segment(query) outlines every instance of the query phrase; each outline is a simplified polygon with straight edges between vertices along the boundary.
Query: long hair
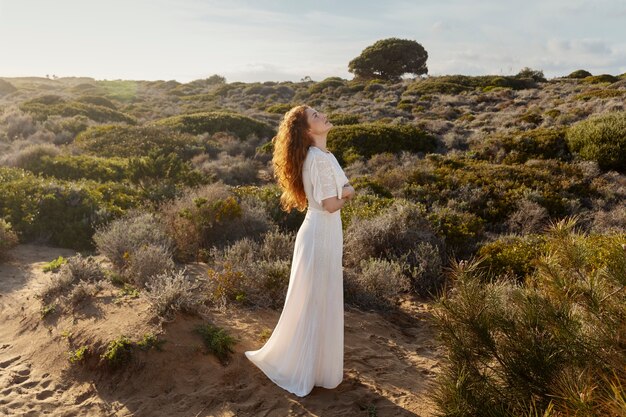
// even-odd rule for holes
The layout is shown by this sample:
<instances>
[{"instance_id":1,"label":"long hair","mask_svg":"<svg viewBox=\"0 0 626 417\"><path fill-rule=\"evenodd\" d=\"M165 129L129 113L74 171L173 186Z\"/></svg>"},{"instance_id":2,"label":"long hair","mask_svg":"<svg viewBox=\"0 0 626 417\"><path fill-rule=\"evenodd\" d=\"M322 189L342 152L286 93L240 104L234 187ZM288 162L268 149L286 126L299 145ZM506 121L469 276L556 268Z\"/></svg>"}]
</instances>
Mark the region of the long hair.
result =
<instances>
[{"instance_id":1,"label":"long hair","mask_svg":"<svg viewBox=\"0 0 626 417\"><path fill-rule=\"evenodd\" d=\"M302 170L309 146L313 144L313 140L308 132L309 127L305 110L310 107L303 105L299 105L289 110L284 116L280 124L277 135L272 140L274 147L272 162L274 171L274 175L282 192L280 199L281 208L288 213L294 208L301 212L307 208L307 201L302 176Z\"/></svg>"}]
</instances>

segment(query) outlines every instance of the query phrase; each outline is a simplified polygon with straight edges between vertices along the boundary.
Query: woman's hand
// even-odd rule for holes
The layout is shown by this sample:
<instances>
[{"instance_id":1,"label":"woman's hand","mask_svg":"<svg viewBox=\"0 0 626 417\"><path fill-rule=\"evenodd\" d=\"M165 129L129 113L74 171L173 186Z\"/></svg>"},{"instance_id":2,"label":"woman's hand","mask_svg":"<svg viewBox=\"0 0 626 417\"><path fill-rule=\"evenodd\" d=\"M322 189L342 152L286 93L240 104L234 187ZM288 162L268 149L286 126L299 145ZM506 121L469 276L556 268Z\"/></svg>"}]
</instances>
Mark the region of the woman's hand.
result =
<instances>
[{"instance_id":1,"label":"woman's hand","mask_svg":"<svg viewBox=\"0 0 626 417\"><path fill-rule=\"evenodd\" d=\"M355 194L355 191L353 187L348 183L347 183L343 186L342 199L346 199L349 200L353 198Z\"/></svg>"}]
</instances>

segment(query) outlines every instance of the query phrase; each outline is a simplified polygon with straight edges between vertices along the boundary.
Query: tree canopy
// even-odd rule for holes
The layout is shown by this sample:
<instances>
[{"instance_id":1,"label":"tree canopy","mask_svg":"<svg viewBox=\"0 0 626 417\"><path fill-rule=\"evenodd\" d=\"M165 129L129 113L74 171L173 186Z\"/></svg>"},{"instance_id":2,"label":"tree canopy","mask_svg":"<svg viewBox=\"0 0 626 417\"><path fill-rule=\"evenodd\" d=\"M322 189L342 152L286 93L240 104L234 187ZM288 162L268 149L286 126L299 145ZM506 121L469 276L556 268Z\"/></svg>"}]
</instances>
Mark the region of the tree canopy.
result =
<instances>
[{"instance_id":1,"label":"tree canopy","mask_svg":"<svg viewBox=\"0 0 626 417\"><path fill-rule=\"evenodd\" d=\"M428 54L421 44L413 40L394 38L389 38L378 41L364 49L359 56L349 62L349 71L355 74L355 77L368 79L377 78L393 81L398 81L403 74L412 74L419 75L428 73L426 62Z\"/></svg>"}]
</instances>

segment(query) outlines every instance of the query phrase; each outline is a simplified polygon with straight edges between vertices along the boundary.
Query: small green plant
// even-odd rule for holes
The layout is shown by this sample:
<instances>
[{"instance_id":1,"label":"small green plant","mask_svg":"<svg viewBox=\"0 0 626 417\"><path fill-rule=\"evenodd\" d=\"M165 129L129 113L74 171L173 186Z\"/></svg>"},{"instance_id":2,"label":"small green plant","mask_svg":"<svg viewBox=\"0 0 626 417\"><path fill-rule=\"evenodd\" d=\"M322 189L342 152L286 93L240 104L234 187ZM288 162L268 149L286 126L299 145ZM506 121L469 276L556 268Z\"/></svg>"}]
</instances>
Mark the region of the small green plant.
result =
<instances>
[{"instance_id":1,"label":"small green plant","mask_svg":"<svg viewBox=\"0 0 626 417\"><path fill-rule=\"evenodd\" d=\"M132 355L132 349L133 345L130 339L127 336L123 335L113 340L108 344L106 351L100 356L110 365L116 367L128 362Z\"/></svg>"},{"instance_id":2,"label":"small green plant","mask_svg":"<svg viewBox=\"0 0 626 417\"><path fill-rule=\"evenodd\" d=\"M52 303L52 304L43 305L40 311L41 317L42 319L55 312L56 310L57 305L56 303Z\"/></svg>"},{"instance_id":3,"label":"small green plant","mask_svg":"<svg viewBox=\"0 0 626 417\"><path fill-rule=\"evenodd\" d=\"M158 336L152 332L144 334L143 339L136 343L136 346L142 350L147 351L153 347L158 350L162 352L162 346L167 340L159 339Z\"/></svg>"},{"instance_id":4,"label":"small green plant","mask_svg":"<svg viewBox=\"0 0 626 417\"><path fill-rule=\"evenodd\" d=\"M128 283L124 283L119 295L121 297L127 296L130 298L138 298L139 296L139 290L135 287L132 285Z\"/></svg>"},{"instance_id":5,"label":"small green plant","mask_svg":"<svg viewBox=\"0 0 626 417\"><path fill-rule=\"evenodd\" d=\"M238 342L235 338L229 335L226 330L208 323L197 325L193 331L201 336L208 351L216 356L222 364L226 364L230 354L234 352L232 346Z\"/></svg>"},{"instance_id":6,"label":"small green plant","mask_svg":"<svg viewBox=\"0 0 626 417\"><path fill-rule=\"evenodd\" d=\"M264 342L269 339L273 331L272 330L268 328L264 328L259 334L259 340L262 342Z\"/></svg>"},{"instance_id":7,"label":"small green plant","mask_svg":"<svg viewBox=\"0 0 626 417\"><path fill-rule=\"evenodd\" d=\"M88 351L88 347L87 346L83 346L75 350L71 351L68 352L68 360L73 363L82 361L85 359L85 355Z\"/></svg>"},{"instance_id":8,"label":"small green plant","mask_svg":"<svg viewBox=\"0 0 626 417\"><path fill-rule=\"evenodd\" d=\"M70 338L71 337L73 333L69 330L65 330L61 332L61 337L68 338Z\"/></svg>"},{"instance_id":9,"label":"small green plant","mask_svg":"<svg viewBox=\"0 0 626 417\"><path fill-rule=\"evenodd\" d=\"M63 256L59 256L59 257L47 263L43 266L43 271L46 272L56 272L59 270L61 266L67 262L67 259L62 257Z\"/></svg>"}]
</instances>

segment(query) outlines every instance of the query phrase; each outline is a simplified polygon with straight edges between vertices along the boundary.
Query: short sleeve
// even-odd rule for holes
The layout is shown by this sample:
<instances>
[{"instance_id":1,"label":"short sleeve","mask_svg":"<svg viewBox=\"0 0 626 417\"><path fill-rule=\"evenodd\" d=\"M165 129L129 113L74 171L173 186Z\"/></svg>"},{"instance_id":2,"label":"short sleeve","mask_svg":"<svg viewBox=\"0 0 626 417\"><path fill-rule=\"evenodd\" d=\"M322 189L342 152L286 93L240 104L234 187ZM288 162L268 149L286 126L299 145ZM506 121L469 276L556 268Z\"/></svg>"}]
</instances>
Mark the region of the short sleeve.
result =
<instances>
[{"instance_id":1,"label":"short sleeve","mask_svg":"<svg viewBox=\"0 0 626 417\"><path fill-rule=\"evenodd\" d=\"M338 179L332 163L328 158L323 155L316 155L312 160L310 168L310 175L312 183L312 187L313 199L321 206L324 199L334 196L341 199L343 191L343 186Z\"/></svg>"}]
</instances>

